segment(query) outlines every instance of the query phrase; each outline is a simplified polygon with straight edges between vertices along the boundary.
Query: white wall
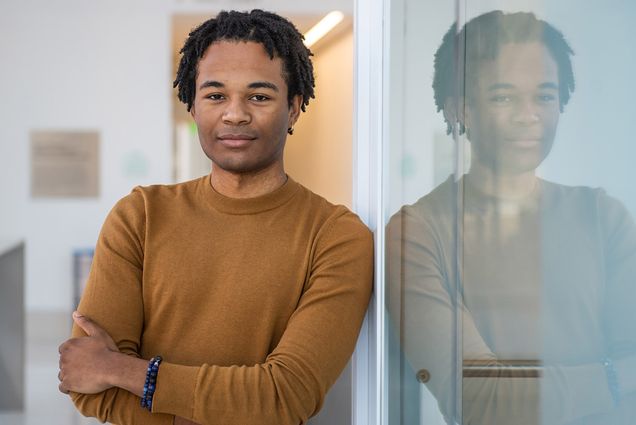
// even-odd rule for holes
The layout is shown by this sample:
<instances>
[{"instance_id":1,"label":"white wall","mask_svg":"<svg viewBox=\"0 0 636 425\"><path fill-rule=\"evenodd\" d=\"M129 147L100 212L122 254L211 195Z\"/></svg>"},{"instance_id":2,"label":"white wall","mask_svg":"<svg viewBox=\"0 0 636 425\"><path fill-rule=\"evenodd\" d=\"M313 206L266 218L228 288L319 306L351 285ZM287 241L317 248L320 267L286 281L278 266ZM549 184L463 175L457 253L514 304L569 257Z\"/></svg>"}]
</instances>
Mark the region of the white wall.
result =
<instances>
[{"instance_id":1,"label":"white wall","mask_svg":"<svg viewBox=\"0 0 636 425\"><path fill-rule=\"evenodd\" d=\"M170 128L168 56L169 29L165 9L144 7L141 3L108 2L15 0L3 2L0 21L4 36L0 39L0 54L5 65L0 72L0 91L3 95L0 112L4 122L0 129L0 184L4 206L0 212L0 232L12 238L25 238L27 247L26 300L28 309L69 309L71 304L71 253L73 248L93 245L105 215L115 201L137 184L164 183L170 180ZM29 132L34 129L95 129L101 133L101 197L89 200L33 200L29 193ZM149 163L146 175L128 179L122 169L125 158L136 153Z\"/></svg>"},{"instance_id":2,"label":"white wall","mask_svg":"<svg viewBox=\"0 0 636 425\"><path fill-rule=\"evenodd\" d=\"M0 5L0 54L3 66L0 70L1 117L0 134L0 240L24 239L27 245L26 274L26 302L28 310L70 310L72 294L71 254L73 249L93 246L104 218L115 202L137 184L169 183L172 177L171 68L170 23L172 13L214 13L218 10L236 7L238 3L227 0L203 2L144 0L112 0L99 2L80 0L1 0ZM33 200L29 193L29 132L36 129L92 129L101 133L101 192L99 198L87 200ZM238 5L241 10L256 7L277 11L285 15L304 14L319 14L338 8L351 13L351 3L334 0L314 2L247 0ZM131 165L137 165L137 171L131 170Z\"/></svg>"},{"instance_id":3,"label":"white wall","mask_svg":"<svg viewBox=\"0 0 636 425\"><path fill-rule=\"evenodd\" d=\"M336 204L341 204L351 207L352 198L353 76L353 32L349 31L315 51L314 66L316 82L315 98L310 103L307 109L307 114L302 114L295 128L293 136L288 137L285 154L286 171L297 181Z\"/></svg>"}]
</instances>

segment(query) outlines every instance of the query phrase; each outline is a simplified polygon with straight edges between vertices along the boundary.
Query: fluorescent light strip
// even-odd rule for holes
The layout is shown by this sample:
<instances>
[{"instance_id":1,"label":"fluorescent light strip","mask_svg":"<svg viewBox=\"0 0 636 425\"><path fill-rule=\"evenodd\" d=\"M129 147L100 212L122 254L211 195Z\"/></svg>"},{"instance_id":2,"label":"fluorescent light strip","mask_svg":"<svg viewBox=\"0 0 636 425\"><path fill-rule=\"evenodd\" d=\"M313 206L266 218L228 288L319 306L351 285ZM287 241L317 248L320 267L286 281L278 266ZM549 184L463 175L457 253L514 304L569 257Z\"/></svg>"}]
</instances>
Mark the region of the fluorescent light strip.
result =
<instances>
[{"instance_id":1,"label":"fluorescent light strip","mask_svg":"<svg viewBox=\"0 0 636 425\"><path fill-rule=\"evenodd\" d=\"M307 32L304 36L305 37L304 44L308 47L310 47L323 37L341 22L344 18L344 14L339 11L332 11L323 18Z\"/></svg>"}]
</instances>

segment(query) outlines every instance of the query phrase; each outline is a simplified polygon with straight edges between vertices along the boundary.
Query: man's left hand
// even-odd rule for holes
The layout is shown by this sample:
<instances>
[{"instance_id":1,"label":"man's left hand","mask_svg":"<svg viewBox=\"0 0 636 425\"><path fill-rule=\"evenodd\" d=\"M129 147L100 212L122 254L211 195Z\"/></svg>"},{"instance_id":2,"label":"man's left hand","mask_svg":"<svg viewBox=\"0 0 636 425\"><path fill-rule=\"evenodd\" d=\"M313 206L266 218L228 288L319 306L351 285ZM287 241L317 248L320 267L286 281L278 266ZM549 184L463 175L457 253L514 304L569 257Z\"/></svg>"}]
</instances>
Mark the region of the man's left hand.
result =
<instances>
[{"instance_id":1,"label":"man's left hand","mask_svg":"<svg viewBox=\"0 0 636 425\"><path fill-rule=\"evenodd\" d=\"M118 348L108 333L89 318L74 311L73 320L88 336L70 339L60 345L59 350L60 355L58 380L60 379L59 390L66 394L70 391L86 394L96 394L113 386L109 381L108 370L114 356L120 354Z\"/></svg>"}]
</instances>

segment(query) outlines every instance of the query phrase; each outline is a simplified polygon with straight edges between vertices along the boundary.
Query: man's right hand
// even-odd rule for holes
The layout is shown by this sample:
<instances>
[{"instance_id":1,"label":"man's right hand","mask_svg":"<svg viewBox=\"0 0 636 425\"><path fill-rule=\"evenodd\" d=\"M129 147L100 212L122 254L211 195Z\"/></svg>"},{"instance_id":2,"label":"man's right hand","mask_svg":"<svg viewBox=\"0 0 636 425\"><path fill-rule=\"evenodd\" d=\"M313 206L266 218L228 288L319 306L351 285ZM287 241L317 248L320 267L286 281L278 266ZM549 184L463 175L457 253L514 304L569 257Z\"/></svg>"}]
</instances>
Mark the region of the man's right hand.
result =
<instances>
[{"instance_id":1,"label":"man's right hand","mask_svg":"<svg viewBox=\"0 0 636 425\"><path fill-rule=\"evenodd\" d=\"M113 386L109 381L108 376L104 371L106 369L104 365L109 364L109 359L113 359L113 353L119 354L119 349L108 333L89 318L74 311L73 320L87 335L86 337L72 338L60 345L58 349L60 355L58 379L60 379L59 390L67 395L71 391L86 394L93 394L101 392Z\"/></svg>"}]
</instances>

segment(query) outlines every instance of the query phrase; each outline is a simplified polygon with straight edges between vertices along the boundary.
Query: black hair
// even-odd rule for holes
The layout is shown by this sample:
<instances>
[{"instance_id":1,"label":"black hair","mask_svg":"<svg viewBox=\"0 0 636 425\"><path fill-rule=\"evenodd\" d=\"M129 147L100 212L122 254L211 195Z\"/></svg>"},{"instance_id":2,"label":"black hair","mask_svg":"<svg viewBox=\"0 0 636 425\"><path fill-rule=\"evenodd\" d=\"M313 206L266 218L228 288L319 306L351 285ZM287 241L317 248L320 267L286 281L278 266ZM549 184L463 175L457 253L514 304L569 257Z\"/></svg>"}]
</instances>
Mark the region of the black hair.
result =
<instances>
[{"instance_id":1,"label":"black hair","mask_svg":"<svg viewBox=\"0 0 636 425\"><path fill-rule=\"evenodd\" d=\"M533 13L522 12L506 14L501 11L493 11L475 17L464 25L460 32L457 31L457 24L453 24L444 36L442 43L435 55L433 88L437 112L444 110L446 101L450 98L456 100L470 95L471 79L477 77L473 70L466 71L466 64L474 68L480 61L496 59L501 46L508 43L518 43L538 41L544 44L550 52L558 67L560 111L567 104L575 87L571 57L574 53L561 32L547 22L537 19ZM457 123L450 122L445 114L448 135ZM459 135L465 131L463 123L459 122Z\"/></svg>"},{"instance_id":2,"label":"black hair","mask_svg":"<svg viewBox=\"0 0 636 425\"><path fill-rule=\"evenodd\" d=\"M280 57L284 64L284 77L288 87L288 102L291 104L293 98L298 95L302 96L301 110L305 112L305 107L314 96L314 80L313 67L310 57L312 53L303 43L304 37L290 21L276 14L257 9L247 12L223 11L213 18L203 23L190 32L180 52L182 55L173 87L178 88L178 99L186 105L188 112L193 107L196 90L196 80L198 64L208 47L216 41L233 41L256 42L262 44L271 58Z\"/></svg>"}]
</instances>

